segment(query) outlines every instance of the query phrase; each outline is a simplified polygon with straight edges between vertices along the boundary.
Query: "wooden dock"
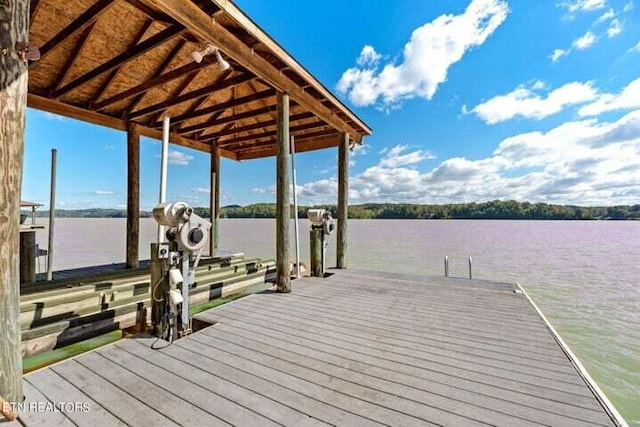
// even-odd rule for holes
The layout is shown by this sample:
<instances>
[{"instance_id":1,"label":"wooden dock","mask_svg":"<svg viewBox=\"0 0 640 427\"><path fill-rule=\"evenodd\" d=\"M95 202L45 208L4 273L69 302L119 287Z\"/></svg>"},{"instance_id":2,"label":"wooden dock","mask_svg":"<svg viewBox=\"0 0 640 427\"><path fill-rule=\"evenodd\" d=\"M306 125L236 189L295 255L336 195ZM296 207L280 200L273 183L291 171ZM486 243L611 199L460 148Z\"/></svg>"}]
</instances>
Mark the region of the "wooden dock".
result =
<instances>
[{"instance_id":1,"label":"wooden dock","mask_svg":"<svg viewBox=\"0 0 640 427\"><path fill-rule=\"evenodd\" d=\"M616 426L616 420L575 367L526 296L509 284L450 278L422 278L356 271L341 271L326 279L305 278L294 281L292 294L264 293L250 296L196 316L199 320L216 323L157 351L149 348L155 339L147 337L127 339L25 376L26 407L44 402L76 402L88 404L89 411L76 410L59 412L23 411L20 420L27 426L101 425L188 426L242 425L247 426L291 425L398 426L430 425L557 426Z\"/></svg>"}]
</instances>

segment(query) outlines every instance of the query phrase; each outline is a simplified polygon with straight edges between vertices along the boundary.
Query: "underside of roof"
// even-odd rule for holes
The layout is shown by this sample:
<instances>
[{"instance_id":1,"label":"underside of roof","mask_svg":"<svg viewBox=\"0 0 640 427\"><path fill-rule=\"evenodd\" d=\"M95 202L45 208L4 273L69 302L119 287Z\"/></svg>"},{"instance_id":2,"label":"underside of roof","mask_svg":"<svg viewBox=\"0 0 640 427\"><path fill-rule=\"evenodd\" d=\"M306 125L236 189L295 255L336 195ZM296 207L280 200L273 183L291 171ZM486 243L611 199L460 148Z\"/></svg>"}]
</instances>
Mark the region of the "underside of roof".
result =
<instances>
[{"instance_id":1,"label":"underside of roof","mask_svg":"<svg viewBox=\"0 0 640 427\"><path fill-rule=\"evenodd\" d=\"M134 122L142 135L160 138L163 116L171 116L171 142L208 152L217 144L223 156L237 160L271 156L276 154L276 92L281 91L290 95L290 132L295 138L297 151L306 151L338 145L344 131L358 144L372 130L232 3L226 0L78 0L61 2L57 0L31 0L30 43L40 47L41 59L30 64L28 102L31 107L122 130ZM200 64L193 60L192 52L203 50L208 43L215 46L232 67L222 71L214 54L206 55Z\"/></svg>"}]
</instances>

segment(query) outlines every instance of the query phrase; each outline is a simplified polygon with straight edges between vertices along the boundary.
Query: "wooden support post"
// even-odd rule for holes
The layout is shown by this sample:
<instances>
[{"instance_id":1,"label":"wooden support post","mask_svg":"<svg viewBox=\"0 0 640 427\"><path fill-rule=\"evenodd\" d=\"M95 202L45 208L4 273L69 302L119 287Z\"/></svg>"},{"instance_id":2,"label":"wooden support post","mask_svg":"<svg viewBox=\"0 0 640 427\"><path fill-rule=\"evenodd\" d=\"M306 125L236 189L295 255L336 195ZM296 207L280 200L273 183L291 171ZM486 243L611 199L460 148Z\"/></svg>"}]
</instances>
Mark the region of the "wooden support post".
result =
<instances>
[{"instance_id":1,"label":"wooden support post","mask_svg":"<svg viewBox=\"0 0 640 427\"><path fill-rule=\"evenodd\" d=\"M348 182L349 150L350 138L347 133L343 133L340 142L338 153L338 184L337 229L337 258L336 267L339 269L347 269L346 253L347 249L347 232L348 210Z\"/></svg>"},{"instance_id":2,"label":"wooden support post","mask_svg":"<svg viewBox=\"0 0 640 427\"><path fill-rule=\"evenodd\" d=\"M139 232L140 228L139 215L139 192L140 170L140 136L136 125L132 123L128 123L127 128L127 192L128 196L127 203L127 225L126 248L126 264L127 268L137 268L139 265Z\"/></svg>"},{"instance_id":3,"label":"wooden support post","mask_svg":"<svg viewBox=\"0 0 640 427\"><path fill-rule=\"evenodd\" d=\"M19 236L20 204L23 164L25 117L27 98L28 64L20 58L16 50L16 42L28 42L29 18L30 4L29 0L0 1L0 48L7 49L6 54L0 54L0 160L0 229L0 396L8 402L22 402L22 365L20 319L19 246Z\"/></svg>"},{"instance_id":4,"label":"wooden support post","mask_svg":"<svg viewBox=\"0 0 640 427\"><path fill-rule=\"evenodd\" d=\"M276 282L278 292L286 293L291 292L290 273L289 238L290 206L289 169L290 145L289 120L289 95L284 93L278 92L277 99L277 190L276 213Z\"/></svg>"},{"instance_id":5,"label":"wooden support post","mask_svg":"<svg viewBox=\"0 0 640 427\"><path fill-rule=\"evenodd\" d=\"M311 276L316 277L324 277L322 261L323 263L323 232L322 228L318 229L314 228L310 230L310 272Z\"/></svg>"},{"instance_id":6,"label":"wooden support post","mask_svg":"<svg viewBox=\"0 0 640 427\"><path fill-rule=\"evenodd\" d=\"M209 244L211 257L217 256L217 252L219 247L219 228L220 206L220 151L218 146L214 143L211 154L211 165L210 170L211 174L210 189L210 213L212 225L210 232L210 237Z\"/></svg>"},{"instance_id":7,"label":"wooden support post","mask_svg":"<svg viewBox=\"0 0 640 427\"><path fill-rule=\"evenodd\" d=\"M36 234L35 229L20 230L20 243L19 241L20 249L20 283L25 284L35 283L36 273Z\"/></svg>"}]
</instances>

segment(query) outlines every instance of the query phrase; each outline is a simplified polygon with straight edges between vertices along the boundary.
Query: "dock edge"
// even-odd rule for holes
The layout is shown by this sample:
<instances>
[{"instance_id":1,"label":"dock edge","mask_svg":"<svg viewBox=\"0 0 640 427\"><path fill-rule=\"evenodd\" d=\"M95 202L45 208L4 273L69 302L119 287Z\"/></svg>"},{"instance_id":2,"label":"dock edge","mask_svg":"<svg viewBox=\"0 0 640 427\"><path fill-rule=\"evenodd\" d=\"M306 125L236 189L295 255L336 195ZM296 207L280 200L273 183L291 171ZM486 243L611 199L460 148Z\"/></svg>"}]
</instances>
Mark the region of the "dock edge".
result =
<instances>
[{"instance_id":1,"label":"dock edge","mask_svg":"<svg viewBox=\"0 0 640 427\"><path fill-rule=\"evenodd\" d=\"M622 427L630 427L626 421L600 388L570 348L562 338L522 286L516 281L517 288L524 294L531 305L535 309L554 338L588 386L607 413L617 426Z\"/></svg>"}]
</instances>

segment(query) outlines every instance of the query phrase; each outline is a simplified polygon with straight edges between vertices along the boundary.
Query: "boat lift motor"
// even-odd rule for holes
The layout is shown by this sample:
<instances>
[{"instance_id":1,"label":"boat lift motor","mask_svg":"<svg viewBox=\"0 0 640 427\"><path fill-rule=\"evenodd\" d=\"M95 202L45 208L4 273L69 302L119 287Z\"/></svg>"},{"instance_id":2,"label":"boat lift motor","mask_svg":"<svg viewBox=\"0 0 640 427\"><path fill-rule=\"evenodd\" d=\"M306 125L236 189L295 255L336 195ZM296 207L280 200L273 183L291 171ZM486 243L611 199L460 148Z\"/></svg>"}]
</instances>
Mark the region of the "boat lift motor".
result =
<instances>
[{"instance_id":1,"label":"boat lift motor","mask_svg":"<svg viewBox=\"0 0 640 427\"><path fill-rule=\"evenodd\" d=\"M194 282L195 272L200 260L212 224L194 213L192 208L182 201L174 203L161 203L153 209L153 217L159 225L166 227L166 241L159 242L158 257L162 265L162 277L160 282L154 285L152 292L153 298L157 298L156 289L160 283L164 283L162 299L163 303L161 318L162 328L162 337L170 341L179 336L191 333L191 327L189 315L189 291ZM195 258L191 264L193 255Z\"/></svg>"},{"instance_id":2,"label":"boat lift motor","mask_svg":"<svg viewBox=\"0 0 640 427\"><path fill-rule=\"evenodd\" d=\"M324 209L309 209L307 212L307 217L310 221L311 229L310 241L311 249L311 274L314 276L324 277L326 260L326 253L329 241L329 236L335 231L335 223L330 212ZM315 244L319 246L320 254L320 260L317 259L317 251L314 251ZM320 261L320 265L316 264ZM318 245L318 240L320 241Z\"/></svg>"}]
</instances>

